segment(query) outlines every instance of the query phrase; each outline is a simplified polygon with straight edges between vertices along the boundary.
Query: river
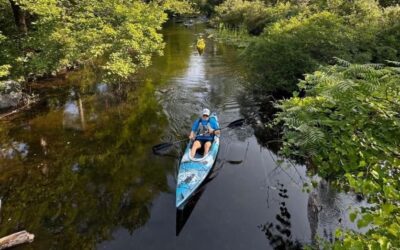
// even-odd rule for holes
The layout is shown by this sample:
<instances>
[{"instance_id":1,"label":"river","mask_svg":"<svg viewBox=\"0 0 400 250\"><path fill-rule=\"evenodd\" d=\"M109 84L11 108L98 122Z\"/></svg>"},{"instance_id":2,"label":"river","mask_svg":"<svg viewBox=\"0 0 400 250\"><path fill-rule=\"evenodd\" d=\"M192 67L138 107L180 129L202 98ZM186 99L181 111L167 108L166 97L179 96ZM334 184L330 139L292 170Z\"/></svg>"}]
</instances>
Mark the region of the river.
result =
<instances>
[{"instance_id":1,"label":"river","mask_svg":"<svg viewBox=\"0 0 400 250\"><path fill-rule=\"evenodd\" d=\"M188 135L191 125L205 106L216 112L222 125L243 117L248 117L268 108L244 88L246 65L242 65L234 48L206 38L206 51L200 56L195 47L196 38L200 35L207 37L203 23L188 27L171 23L163 30L166 47L163 56L155 57L151 67L139 73L129 84L109 85L101 82L92 68L86 68L68 74L63 78L41 81L32 85L41 93L41 101L30 110L0 122L0 197L2 202L0 228L1 236L25 229L36 235L34 242L16 249L257 249L299 249L306 244L315 244L314 236L318 235L325 240L332 241L337 227L355 228L348 218L349 207L362 204L356 197L336 191L323 181L311 188L311 180L318 182L318 178L307 175L305 167L278 158L275 150L266 147L267 143L262 131L262 120L237 129L223 130L220 152L212 173L183 211L175 210L175 191L177 167L184 143L162 156L154 155L151 150L152 146L161 142L181 139Z\"/></svg>"}]
</instances>

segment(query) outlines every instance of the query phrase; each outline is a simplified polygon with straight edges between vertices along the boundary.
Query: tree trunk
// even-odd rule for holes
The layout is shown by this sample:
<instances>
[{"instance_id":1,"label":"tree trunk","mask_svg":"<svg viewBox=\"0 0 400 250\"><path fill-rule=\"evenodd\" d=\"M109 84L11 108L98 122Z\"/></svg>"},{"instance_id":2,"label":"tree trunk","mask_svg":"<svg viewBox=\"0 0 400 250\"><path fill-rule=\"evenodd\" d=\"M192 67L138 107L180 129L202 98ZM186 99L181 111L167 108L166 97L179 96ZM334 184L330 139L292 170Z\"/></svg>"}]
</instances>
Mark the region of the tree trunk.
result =
<instances>
[{"instance_id":1,"label":"tree trunk","mask_svg":"<svg viewBox=\"0 0 400 250\"><path fill-rule=\"evenodd\" d=\"M34 238L34 235L29 233L26 231L21 231L2 238L0 238L0 250L3 249L15 246L21 244L25 243L32 242Z\"/></svg>"},{"instance_id":2,"label":"tree trunk","mask_svg":"<svg viewBox=\"0 0 400 250\"><path fill-rule=\"evenodd\" d=\"M85 120L84 111L83 107L82 100L79 93L77 91L76 94L77 92L78 102L78 106L80 117L82 130L85 130L85 123L86 125Z\"/></svg>"},{"instance_id":3,"label":"tree trunk","mask_svg":"<svg viewBox=\"0 0 400 250\"><path fill-rule=\"evenodd\" d=\"M27 34L28 29L27 26L27 17L25 9L24 11L19 5L18 6L14 0L9 0L12 8L15 21L15 23L19 31L24 34Z\"/></svg>"}]
</instances>

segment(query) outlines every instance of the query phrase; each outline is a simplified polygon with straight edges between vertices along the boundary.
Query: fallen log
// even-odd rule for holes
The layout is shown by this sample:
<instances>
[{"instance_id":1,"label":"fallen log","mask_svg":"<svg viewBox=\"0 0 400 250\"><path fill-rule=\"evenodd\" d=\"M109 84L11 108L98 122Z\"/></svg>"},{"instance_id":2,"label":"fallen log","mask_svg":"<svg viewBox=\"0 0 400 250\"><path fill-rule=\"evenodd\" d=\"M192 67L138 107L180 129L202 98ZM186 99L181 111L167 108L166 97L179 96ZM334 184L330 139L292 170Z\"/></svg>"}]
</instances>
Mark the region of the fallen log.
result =
<instances>
[{"instance_id":1,"label":"fallen log","mask_svg":"<svg viewBox=\"0 0 400 250\"><path fill-rule=\"evenodd\" d=\"M2 238L0 238L0 250L3 249L15 246L20 244L27 243L31 243L34 239L34 234L31 234L24 230L25 231L21 231Z\"/></svg>"},{"instance_id":2,"label":"fallen log","mask_svg":"<svg viewBox=\"0 0 400 250\"><path fill-rule=\"evenodd\" d=\"M30 105L30 103L24 105L23 106L13 110L7 113L0 115L0 120L14 114L23 110L29 107Z\"/></svg>"}]
</instances>

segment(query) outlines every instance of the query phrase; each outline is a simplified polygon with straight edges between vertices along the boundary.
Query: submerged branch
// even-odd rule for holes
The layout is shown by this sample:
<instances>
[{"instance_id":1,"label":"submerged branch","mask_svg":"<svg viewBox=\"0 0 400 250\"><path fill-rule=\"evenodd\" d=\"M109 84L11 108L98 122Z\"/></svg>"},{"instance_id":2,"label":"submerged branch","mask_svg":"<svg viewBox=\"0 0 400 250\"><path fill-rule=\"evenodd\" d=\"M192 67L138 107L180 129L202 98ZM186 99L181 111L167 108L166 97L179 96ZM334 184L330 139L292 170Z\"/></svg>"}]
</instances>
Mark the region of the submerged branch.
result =
<instances>
[{"instance_id":1,"label":"submerged branch","mask_svg":"<svg viewBox=\"0 0 400 250\"><path fill-rule=\"evenodd\" d=\"M0 250L8 248L25 243L31 243L34 239L34 234L30 234L30 233L24 230L4 237L2 238L0 238Z\"/></svg>"}]
</instances>

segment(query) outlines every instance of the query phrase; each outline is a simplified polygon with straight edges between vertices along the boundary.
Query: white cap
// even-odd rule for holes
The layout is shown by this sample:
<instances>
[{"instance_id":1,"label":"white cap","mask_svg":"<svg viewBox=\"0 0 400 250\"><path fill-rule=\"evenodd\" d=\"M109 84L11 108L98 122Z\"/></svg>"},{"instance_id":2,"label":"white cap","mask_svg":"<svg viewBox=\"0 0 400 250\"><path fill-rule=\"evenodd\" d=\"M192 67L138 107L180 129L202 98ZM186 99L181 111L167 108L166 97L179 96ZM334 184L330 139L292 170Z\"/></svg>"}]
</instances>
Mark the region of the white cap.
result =
<instances>
[{"instance_id":1,"label":"white cap","mask_svg":"<svg viewBox=\"0 0 400 250\"><path fill-rule=\"evenodd\" d=\"M202 115L204 115L210 116L210 110L206 108L204 110L203 108Z\"/></svg>"}]
</instances>

